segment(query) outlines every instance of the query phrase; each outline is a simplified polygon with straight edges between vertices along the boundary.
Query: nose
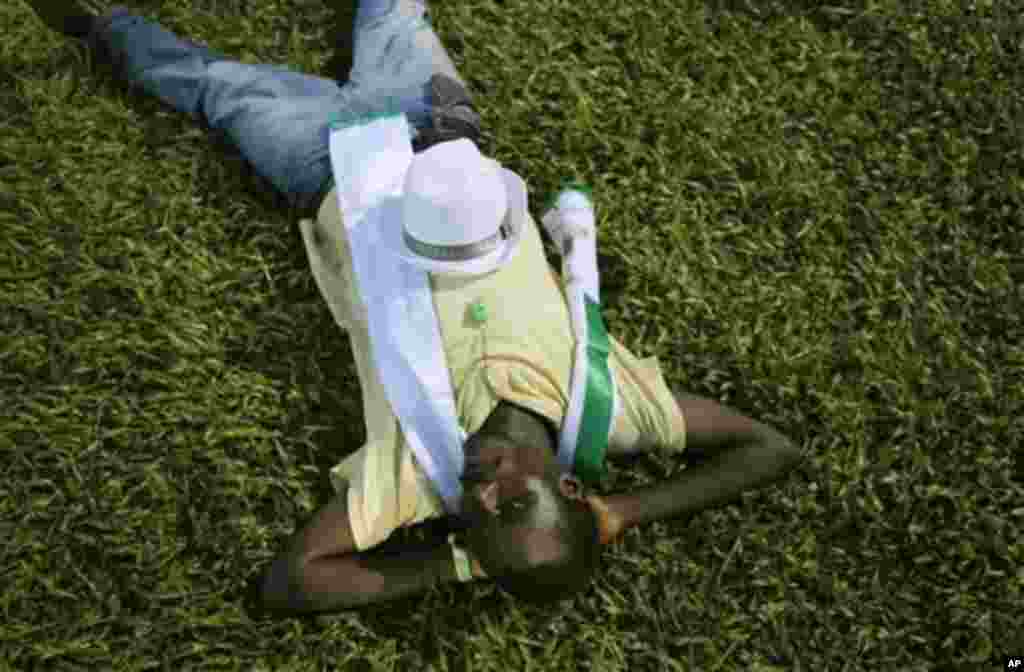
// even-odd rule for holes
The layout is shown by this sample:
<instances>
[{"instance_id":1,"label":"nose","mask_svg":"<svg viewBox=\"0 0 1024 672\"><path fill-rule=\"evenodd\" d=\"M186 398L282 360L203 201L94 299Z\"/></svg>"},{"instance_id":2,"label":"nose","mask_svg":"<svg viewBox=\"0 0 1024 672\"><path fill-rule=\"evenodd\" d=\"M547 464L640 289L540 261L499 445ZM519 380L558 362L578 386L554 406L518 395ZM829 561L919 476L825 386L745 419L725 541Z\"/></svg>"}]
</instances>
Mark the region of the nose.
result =
<instances>
[{"instance_id":1,"label":"nose","mask_svg":"<svg viewBox=\"0 0 1024 672\"><path fill-rule=\"evenodd\" d=\"M482 506L490 513L496 513L498 508L498 492L499 486L495 480L480 487L478 494L478 498Z\"/></svg>"}]
</instances>

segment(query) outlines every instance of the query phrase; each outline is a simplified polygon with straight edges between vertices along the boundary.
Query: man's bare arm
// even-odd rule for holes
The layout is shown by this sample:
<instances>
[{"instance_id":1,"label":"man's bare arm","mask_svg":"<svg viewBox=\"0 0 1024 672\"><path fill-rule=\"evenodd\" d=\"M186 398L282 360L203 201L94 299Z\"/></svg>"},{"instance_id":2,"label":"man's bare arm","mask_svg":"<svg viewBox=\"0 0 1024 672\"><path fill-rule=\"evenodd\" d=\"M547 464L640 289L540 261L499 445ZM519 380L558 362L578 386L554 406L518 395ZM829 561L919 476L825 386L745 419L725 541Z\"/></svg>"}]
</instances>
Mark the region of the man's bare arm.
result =
<instances>
[{"instance_id":1,"label":"man's bare arm","mask_svg":"<svg viewBox=\"0 0 1024 672\"><path fill-rule=\"evenodd\" d=\"M273 565L268 573L269 583L265 582L261 607L270 613L287 616L343 610L396 599L424 591L435 585L456 580L451 550L447 543L441 542L431 546L408 547L389 554L358 553L322 557L294 564Z\"/></svg>"},{"instance_id":2,"label":"man's bare arm","mask_svg":"<svg viewBox=\"0 0 1024 672\"><path fill-rule=\"evenodd\" d=\"M686 421L687 429L687 453L697 458L698 465L686 470L676 479L636 491L592 499L602 524L602 540L605 544L627 528L656 520L690 516L705 509L728 503L738 498L742 492L761 487L779 479L799 463L800 448L771 427L751 419L712 400L677 392L675 396Z\"/></svg>"},{"instance_id":3,"label":"man's bare arm","mask_svg":"<svg viewBox=\"0 0 1024 672\"><path fill-rule=\"evenodd\" d=\"M273 562L264 575L260 587L259 606L268 612L280 615L292 615L341 610L404 597L456 579L451 549L447 543L417 544L383 553L370 551L360 552L356 550L349 520L346 490L342 490L301 529L294 536L286 548ZM473 570L479 575L479 567L475 565Z\"/></svg>"}]
</instances>

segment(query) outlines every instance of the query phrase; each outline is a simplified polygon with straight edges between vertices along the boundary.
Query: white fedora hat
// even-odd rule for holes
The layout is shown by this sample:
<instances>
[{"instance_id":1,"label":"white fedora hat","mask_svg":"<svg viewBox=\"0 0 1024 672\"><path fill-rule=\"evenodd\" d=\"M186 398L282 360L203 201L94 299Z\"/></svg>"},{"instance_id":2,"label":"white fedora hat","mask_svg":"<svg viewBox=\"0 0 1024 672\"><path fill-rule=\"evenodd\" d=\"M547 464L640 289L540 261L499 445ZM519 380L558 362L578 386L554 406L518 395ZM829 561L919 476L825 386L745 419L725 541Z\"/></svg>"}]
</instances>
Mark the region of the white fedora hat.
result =
<instances>
[{"instance_id":1,"label":"white fedora hat","mask_svg":"<svg viewBox=\"0 0 1024 672\"><path fill-rule=\"evenodd\" d=\"M388 253L422 270L440 274L481 275L498 269L514 257L527 219L527 196L525 184L519 176L482 155L471 140L464 138L437 144L414 157L405 175L403 196L387 200L381 207L391 209L376 228L377 243Z\"/></svg>"}]
</instances>

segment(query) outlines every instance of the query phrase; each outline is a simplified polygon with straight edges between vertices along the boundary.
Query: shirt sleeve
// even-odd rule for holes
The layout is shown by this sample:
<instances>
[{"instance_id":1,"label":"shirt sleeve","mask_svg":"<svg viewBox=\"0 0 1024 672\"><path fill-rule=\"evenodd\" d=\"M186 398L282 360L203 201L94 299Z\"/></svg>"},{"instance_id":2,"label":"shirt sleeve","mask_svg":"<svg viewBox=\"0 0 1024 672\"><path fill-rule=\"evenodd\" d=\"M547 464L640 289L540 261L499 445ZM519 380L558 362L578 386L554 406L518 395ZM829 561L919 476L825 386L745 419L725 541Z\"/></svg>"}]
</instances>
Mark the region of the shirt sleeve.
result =
<instances>
[{"instance_id":1,"label":"shirt sleeve","mask_svg":"<svg viewBox=\"0 0 1024 672\"><path fill-rule=\"evenodd\" d=\"M682 453L685 449L686 439L686 428L685 421L674 395L668 387L656 357L638 358L614 338L610 336L611 348L609 362L616 380L618 410L609 440L608 450L610 454L630 454L646 451L655 451L670 454Z\"/></svg>"},{"instance_id":2,"label":"shirt sleeve","mask_svg":"<svg viewBox=\"0 0 1024 672\"><path fill-rule=\"evenodd\" d=\"M338 464L330 472L332 484L337 490L347 483L349 517L356 549L360 551L374 547L383 542L398 528L412 525L427 519L445 515L443 503L433 492L426 478L416 466L412 453L398 432L392 439L368 441L361 449Z\"/></svg>"}]
</instances>

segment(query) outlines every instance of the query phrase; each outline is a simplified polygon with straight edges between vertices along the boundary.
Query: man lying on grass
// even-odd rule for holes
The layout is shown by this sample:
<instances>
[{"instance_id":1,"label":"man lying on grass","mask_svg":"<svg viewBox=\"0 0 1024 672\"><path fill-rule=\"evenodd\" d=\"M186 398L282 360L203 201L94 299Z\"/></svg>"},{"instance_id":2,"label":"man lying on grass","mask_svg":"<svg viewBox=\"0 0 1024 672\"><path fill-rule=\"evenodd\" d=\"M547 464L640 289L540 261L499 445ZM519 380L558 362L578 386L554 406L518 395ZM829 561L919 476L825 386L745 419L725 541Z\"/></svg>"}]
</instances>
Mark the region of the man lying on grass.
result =
<instances>
[{"instance_id":1,"label":"man lying on grass","mask_svg":"<svg viewBox=\"0 0 1024 672\"><path fill-rule=\"evenodd\" d=\"M561 277L548 265L521 179L478 152L479 120L465 86L425 17L425 6L416 0L365 0L358 5L351 34L339 36L339 50L354 42L353 67L344 84L274 66L243 64L187 41L121 7L107 11L69 0L28 0L48 26L85 42L125 80L228 137L251 164L305 216L300 226L314 276L337 323L349 332L363 394L367 442L330 472L337 493L292 540L267 570L259 586L260 602L270 612L294 614L344 609L408 595L444 581L491 577L513 595L540 602L566 598L590 583L601 547L634 525L693 514L778 479L797 463L799 450L777 431L709 400L669 390L655 358L640 360L605 332L600 316L591 211L585 193L569 191L541 221L567 261ZM684 451L698 464L673 481L634 492L598 496L593 489L608 458L652 449L679 455ZM443 543L389 555L368 553L400 527L447 515L461 532ZM409 298L404 318L395 322L392 308ZM339 114L362 122L346 126L333 123ZM384 181L391 169L403 179Z\"/></svg>"}]
</instances>

